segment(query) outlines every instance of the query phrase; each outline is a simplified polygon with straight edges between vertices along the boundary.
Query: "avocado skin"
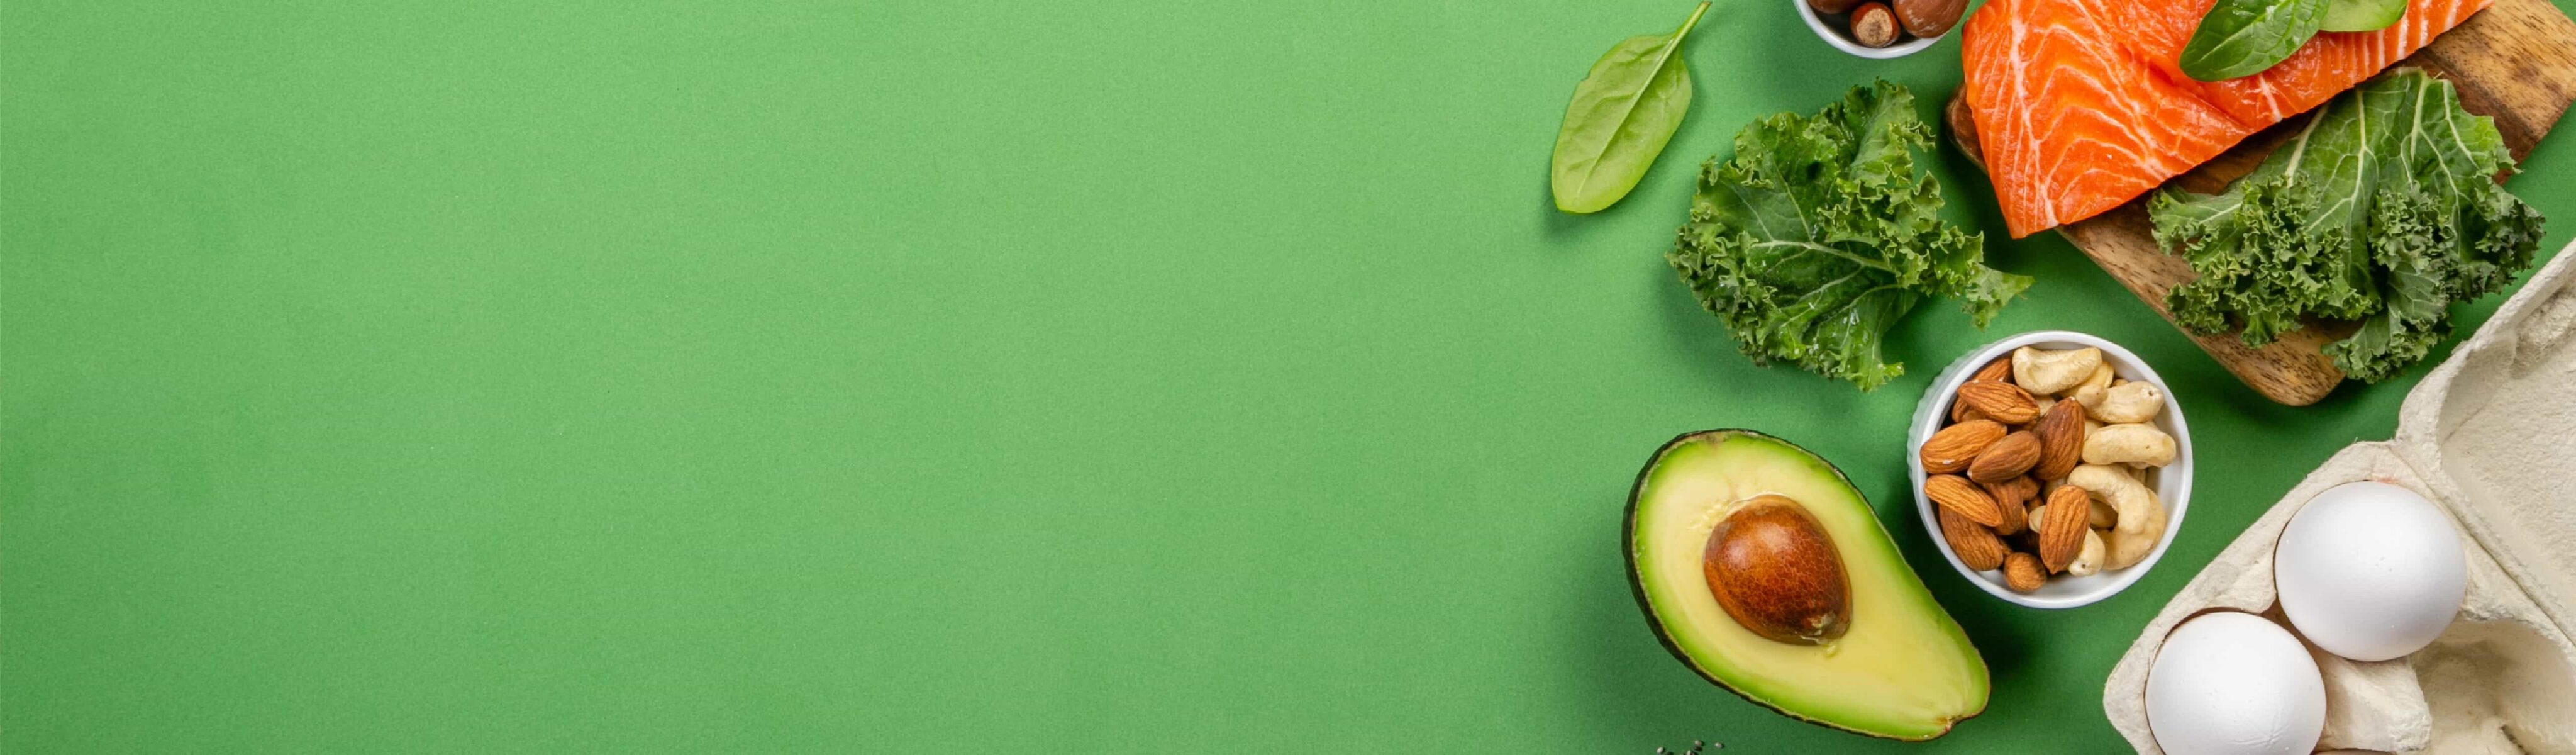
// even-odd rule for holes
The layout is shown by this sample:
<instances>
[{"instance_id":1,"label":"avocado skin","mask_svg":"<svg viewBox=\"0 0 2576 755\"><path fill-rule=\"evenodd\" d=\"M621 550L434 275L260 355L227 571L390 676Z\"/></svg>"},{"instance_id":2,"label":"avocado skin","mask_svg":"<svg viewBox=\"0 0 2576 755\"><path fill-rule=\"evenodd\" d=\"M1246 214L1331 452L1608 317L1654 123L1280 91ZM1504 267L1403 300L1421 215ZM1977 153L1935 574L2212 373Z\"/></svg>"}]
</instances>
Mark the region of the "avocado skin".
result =
<instances>
[{"instance_id":1,"label":"avocado skin","mask_svg":"<svg viewBox=\"0 0 2576 755\"><path fill-rule=\"evenodd\" d=\"M1838 731L1897 741L1927 741L1944 735L1959 723L1982 714L1983 707L1951 720L1940 732L1920 738L1895 737L1841 726L1811 718L1757 699L1703 669L1672 638L1650 603L1631 545L1640 498L1650 476L1670 451L1681 444L1708 438L1731 436L1748 436L1779 442L1804 451L1805 447L1761 431L1737 428L1725 428L1684 433L1659 446L1641 469L1632 485L1623 514L1618 546L1622 556L1632 596L1660 644L1681 663L1712 684L1756 705L1795 720ZM1838 466L1818 455L1808 452L1832 471L1839 483L1857 490Z\"/></svg>"}]
</instances>

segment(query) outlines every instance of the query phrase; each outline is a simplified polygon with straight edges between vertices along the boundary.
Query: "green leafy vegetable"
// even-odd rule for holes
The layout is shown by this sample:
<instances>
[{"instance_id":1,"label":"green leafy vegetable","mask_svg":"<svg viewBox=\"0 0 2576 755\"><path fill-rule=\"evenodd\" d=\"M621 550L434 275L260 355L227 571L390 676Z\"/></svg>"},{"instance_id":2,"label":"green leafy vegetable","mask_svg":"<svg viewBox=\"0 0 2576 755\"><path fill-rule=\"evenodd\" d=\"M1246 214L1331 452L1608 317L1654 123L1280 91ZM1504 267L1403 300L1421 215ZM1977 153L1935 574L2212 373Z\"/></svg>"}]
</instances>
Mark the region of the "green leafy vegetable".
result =
<instances>
[{"instance_id":1,"label":"green leafy vegetable","mask_svg":"<svg viewBox=\"0 0 2576 755\"><path fill-rule=\"evenodd\" d=\"M1685 115L1692 96L1692 85L1678 46L1710 7L1710 2L1701 2L1679 29L1669 35L1644 35L1623 40L1597 61L1577 87L1564 117L1551 158L1551 189L1558 209L1573 213L1590 213L1606 208L1627 195L1660 154Z\"/></svg>"},{"instance_id":2,"label":"green leafy vegetable","mask_svg":"<svg viewBox=\"0 0 2576 755\"><path fill-rule=\"evenodd\" d=\"M2200 277L2169 292L2167 304L2178 322L2197 332L2214 333L2241 326L2244 344L2259 347L2300 326L2302 316L2362 321L2357 333L2326 348L2339 368L2350 376L2375 383L2414 363L2449 333L2448 304L2497 291L2529 265L2542 230L2542 215L2493 180L2515 165L2492 121L2461 110L2452 84L2404 67L2338 96L2253 172L2214 196L2165 189L2149 200L2157 243L2187 258Z\"/></svg>"},{"instance_id":3,"label":"green leafy vegetable","mask_svg":"<svg viewBox=\"0 0 2576 755\"><path fill-rule=\"evenodd\" d=\"M2200 81L2218 81L2252 75L2267 70L2293 54L2319 31L2327 16L2329 0L2219 0L2201 21L2180 55L2179 66L2185 74Z\"/></svg>"},{"instance_id":4,"label":"green leafy vegetable","mask_svg":"<svg viewBox=\"0 0 2576 755\"><path fill-rule=\"evenodd\" d=\"M2329 0L2328 9L2321 23L2321 30L2331 32L2365 32L2386 28L2401 19L2408 6L2407 0Z\"/></svg>"},{"instance_id":5,"label":"green leafy vegetable","mask_svg":"<svg viewBox=\"0 0 2576 755\"><path fill-rule=\"evenodd\" d=\"M1743 351L1759 365L1775 358L1870 390L1903 373L1902 364L1888 364L1881 355L1885 332L1926 295L1958 298L1981 329L2003 305L2030 285L2029 277L2002 273L1982 264L1982 234L1964 233L1937 217L1944 203L1937 182L1916 170L1912 150L1930 148L1930 128L1918 119L1912 95L1901 85L1881 81L1855 89L1811 118L1785 112L1751 123L1736 135L1734 156L1721 164L1713 157L1704 167L1689 218L1667 258L1705 308L1723 320Z\"/></svg>"}]
</instances>

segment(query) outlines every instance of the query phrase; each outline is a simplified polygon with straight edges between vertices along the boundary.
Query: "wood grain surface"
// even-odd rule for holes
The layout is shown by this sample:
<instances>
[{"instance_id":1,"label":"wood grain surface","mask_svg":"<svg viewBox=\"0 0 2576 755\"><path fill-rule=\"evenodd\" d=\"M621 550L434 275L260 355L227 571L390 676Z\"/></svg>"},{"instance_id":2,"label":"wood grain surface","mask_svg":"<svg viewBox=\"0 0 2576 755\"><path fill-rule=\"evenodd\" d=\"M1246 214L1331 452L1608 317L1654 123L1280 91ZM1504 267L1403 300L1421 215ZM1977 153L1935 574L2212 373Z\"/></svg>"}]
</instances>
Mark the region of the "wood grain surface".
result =
<instances>
[{"instance_id":1,"label":"wood grain surface","mask_svg":"<svg viewBox=\"0 0 2576 755\"><path fill-rule=\"evenodd\" d=\"M2576 98L2576 23L2546 0L2500 0L2398 64L2420 67L2455 83L2464 108L2493 118L2516 159L2525 156ZM2263 395L2286 405L2310 405L2329 393L2345 378L2320 349L2352 332L2352 323L2311 320L2305 328L2284 334L2263 348L2247 348L2236 334L2187 334L2228 370ZM2196 277L2183 258L2164 254L2154 242L2143 196L2100 215L2057 228L2059 232L2161 316L2173 319L2164 302L2167 291ZM2224 154L2170 182L2195 192L2214 192L2247 173L2294 131L2304 115L2260 132ZM1982 167L1982 152L1965 99L1953 94L1943 118L1960 148Z\"/></svg>"}]
</instances>

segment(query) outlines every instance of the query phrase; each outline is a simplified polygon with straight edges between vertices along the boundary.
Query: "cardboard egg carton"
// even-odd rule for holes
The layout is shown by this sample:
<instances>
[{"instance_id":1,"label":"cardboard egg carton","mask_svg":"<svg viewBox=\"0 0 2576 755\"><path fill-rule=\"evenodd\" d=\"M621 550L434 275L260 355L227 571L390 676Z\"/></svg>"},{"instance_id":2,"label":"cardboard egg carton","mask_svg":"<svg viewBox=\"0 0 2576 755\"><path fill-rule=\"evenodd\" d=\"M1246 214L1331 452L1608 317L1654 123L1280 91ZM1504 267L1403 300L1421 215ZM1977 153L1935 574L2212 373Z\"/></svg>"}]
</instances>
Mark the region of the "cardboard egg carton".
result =
<instances>
[{"instance_id":1,"label":"cardboard egg carton","mask_svg":"<svg viewBox=\"0 0 2576 755\"><path fill-rule=\"evenodd\" d=\"M2350 481L2379 481L2412 489L2441 507L2459 529L2468 560L2465 604L2448 630L2429 646L2407 657L2373 663L2347 660L2310 647L2327 687L2327 719L2319 750L2461 753L2576 752L2576 537L2576 244L2561 252L2406 397L2394 439L2348 446L2294 488L2205 567L2144 629L2105 683L2104 710L2114 725L2141 753L2161 753L2149 729L2144 694L2149 670L2168 633L2187 618L2219 609L2261 614L2292 629L2277 605L2273 575L2274 544L2294 514L2321 491Z\"/></svg>"}]
</instances>

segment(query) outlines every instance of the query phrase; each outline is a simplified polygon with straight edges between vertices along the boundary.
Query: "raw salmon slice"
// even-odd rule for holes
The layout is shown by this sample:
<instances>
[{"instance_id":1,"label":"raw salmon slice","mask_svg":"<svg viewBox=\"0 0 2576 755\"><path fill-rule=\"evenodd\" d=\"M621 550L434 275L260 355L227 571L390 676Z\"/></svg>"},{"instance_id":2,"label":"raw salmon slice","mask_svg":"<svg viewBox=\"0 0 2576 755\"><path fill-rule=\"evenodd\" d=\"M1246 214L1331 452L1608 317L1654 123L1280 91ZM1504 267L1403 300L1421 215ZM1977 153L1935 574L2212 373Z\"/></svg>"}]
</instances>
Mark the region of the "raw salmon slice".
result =
<instances>
[{"instance_id":1,"label":"raw salmon slice","mask_svg":"<svg viewBox=\"0 0 2576 755\"><path fill-rule=\"evenodd\" d=\"M2411 0L2403 20L2384 30L2355 33L2321 33L2281 64L2254 76L2214 83L2192 80L2178 69L2179 54L2214 0L1990 0L1967 21L1962 34L1965 100L1972 110L1985 161L2011 235L2016 238L2105 212L2212 158L2248 136L2293 115L2309 110L2415 51L2489 5L2493 0Z\"/></svg>"}]
</instances>

